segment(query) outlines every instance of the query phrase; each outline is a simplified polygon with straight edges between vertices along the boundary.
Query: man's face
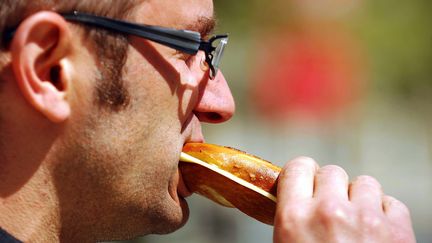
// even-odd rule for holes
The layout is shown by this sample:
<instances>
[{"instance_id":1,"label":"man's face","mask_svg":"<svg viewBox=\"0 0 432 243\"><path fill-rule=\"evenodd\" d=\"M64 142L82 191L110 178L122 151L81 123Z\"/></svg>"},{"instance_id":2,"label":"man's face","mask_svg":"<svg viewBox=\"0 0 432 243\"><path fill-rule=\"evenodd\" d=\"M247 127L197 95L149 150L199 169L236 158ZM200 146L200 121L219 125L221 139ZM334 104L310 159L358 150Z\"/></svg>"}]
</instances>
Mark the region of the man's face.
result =
<instances>
[{"instance_id":1,"label":"man's face","mask_svg":"<svg viewBox=\"0 0 432 243\"><path fill-rule=\"evenodd\" d=\"M188 193L179 185L178 160L183 144L188 141L203 142L199 120L216 123L229 119L234 111L234 105L230 91L221 73L210 81L201 61L205 57L201 52L191 57L172 49L140 38L131 37L127 60L123 69L123 77L125 88L130 98L128 106L118 111L109 111L99 108L96 104L84 105L82 100L74 106L75 116L69 122L71 132L59 154L63 162L56 169L58 189L61 204L72 204L81 209L71 214L64 210L62 220L72 222L83 216L93 223L88 228L96 228L106 236L107 232L116 238L131 237L141 234L171 232L184 224L188 216L187 206L182 196ZM211 0L191 0L153 1L149 0L137 7L133 22L200 31L207 28L213 17L213 4ZM90 96L95 92L83 92Z\"/></svg>"},{"instance_id":2,"label":"man's face","mask_svg":"<svg viewBox=\"0 0 432 243\"><path fill-rule=\"evenodd\" d=\"M209 80L208 73L201 62L205 57L201 51L195 56L189 56L172 49L140 38L130 37L130 46L126 63L123 69L123 80L130 99L128 106L119 111L107 111L93 105L86 111L80 102L72 134L61 154L62 159L68 161L57 168L60 201L71 203L81 208L80 212L91 221L100 224L98 231L106 231L115 238L132 237L142 234L171 232L184 224L188 216L187 206L182 196L186 196L187 192L182 185L178 170L178 160L183 144L188 141L203 142L199 120L210 122L221 122L229 119L234 111L234 105L230 91L221 73L213 80ZM213 17L213 3L209 0L189 0L185 1L146 1L136 9L133 22L206 32ZM64 221L73 221L80 217L64 212L62 216ZM71 189L70 183L77 183Z\"/></svg>"}]
</instances>

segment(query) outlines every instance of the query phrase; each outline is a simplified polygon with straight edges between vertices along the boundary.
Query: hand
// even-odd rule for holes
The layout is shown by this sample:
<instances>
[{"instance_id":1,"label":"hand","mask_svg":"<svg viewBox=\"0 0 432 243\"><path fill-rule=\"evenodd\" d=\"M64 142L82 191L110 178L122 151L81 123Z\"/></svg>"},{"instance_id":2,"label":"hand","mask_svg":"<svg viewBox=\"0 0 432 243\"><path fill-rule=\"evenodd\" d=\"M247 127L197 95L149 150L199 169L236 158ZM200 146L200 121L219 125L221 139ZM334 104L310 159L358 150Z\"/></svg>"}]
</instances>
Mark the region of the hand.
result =
<instances>
[{"instance_id":1,"label":"hand","mask_svg":"<svg viewBox=\"0 0 432 243\"><path fill-rule=\"evenodd\" d=\"M277 196L278 200L274 225L274 242L278 243L287 242L374 242L399 242L403 243L416 242L412 227L408 208L402 203L394 198L383 194L381 186L377 180L369 176L361 176L349 183L348 176L344 170L338 166L330 165L320 168L315 161L309 158L301 157L288 163L283 169L279 178Z\"/></svg>"}]
</instances>

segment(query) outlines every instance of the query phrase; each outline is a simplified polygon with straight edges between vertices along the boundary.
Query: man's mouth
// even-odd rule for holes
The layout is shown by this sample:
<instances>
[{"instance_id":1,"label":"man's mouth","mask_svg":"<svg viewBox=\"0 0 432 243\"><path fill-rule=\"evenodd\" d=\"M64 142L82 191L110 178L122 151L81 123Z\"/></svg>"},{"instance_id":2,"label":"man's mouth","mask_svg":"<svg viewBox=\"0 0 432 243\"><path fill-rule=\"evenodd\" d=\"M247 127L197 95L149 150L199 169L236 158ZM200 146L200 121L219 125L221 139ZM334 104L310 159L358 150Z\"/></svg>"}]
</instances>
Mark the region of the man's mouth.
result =
<instances>
[{"instance_id":1,"label":"man's mouth","mask_svg":"<svg viewBox=\"0 0 432 243\"><path fill-rule=\"evenodd\" d=\"M183 146L187 143L202 143L204 142L204 138L202 133L200 121L198 119L195 115L193 115L190 121L188 128L188 136L185 138ZM178 182L177 183L177 193L179 196L184 198L190 196L192 193L188 188L184 182L181 173L179 169L177 169Z\"/></svg>"},{"instance_id":2,"label":"man's mouth","mask_svg":"<svg viewBox=\"0 0 432 243\"><path fill-rule=\"evenodd\" d=\"M173 178L168 185L168 191L172 199L178 203L179 203L185 198L191 195L192 194L184 183L181 174L179 170L177 170Z\"/></svg>"},{"instance_id":3,"label":"man's mouth","mask_svg":"<svg viewBox=\"0 0 432 243\"><path fill-rule=\"evenodd\" d=\"M178 180L177 191L178 195L184 198L190 196L192 193L184 182L182 175L179 169L178 168L177 174L178 172ZM185 144L188 143L203 143L204 141L204 139L202 135L201 130L199 130L199 133L196 133L192 134L190 138L186 140Z\"/></svg>"}]
</instances>

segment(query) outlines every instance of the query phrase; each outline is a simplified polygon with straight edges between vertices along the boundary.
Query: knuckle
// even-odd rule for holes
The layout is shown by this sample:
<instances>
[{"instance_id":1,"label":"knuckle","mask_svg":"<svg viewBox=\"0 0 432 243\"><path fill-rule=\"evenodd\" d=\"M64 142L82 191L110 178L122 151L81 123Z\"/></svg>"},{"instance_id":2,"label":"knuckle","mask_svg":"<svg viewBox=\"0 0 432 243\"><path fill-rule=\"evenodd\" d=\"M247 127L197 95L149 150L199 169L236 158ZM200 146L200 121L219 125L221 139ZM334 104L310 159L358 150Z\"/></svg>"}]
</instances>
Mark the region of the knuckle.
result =
<instances>
[{"instance_id":1,"label":"knuckle","mask_svg":"<svg viewBox=\"0 0 432 243\"><path fill-rule=\"evenodd\" d=\"M346 207L340 202L333 200L321 200L318 205L316 209L316 216L322 223L324 225L328 227L337 224L346 223L348 219L348 211Z\"/></svg>"},{"instance_id":2,"label":"knuckle","mask_svg":"<svg viewBox=\"0 0 432 243\"><path fill-rule=\"evenodd\" d=\"M415 238L415 234L412 227L408 227L406 228L399 228L396 233L394 229L393 228L393 232L389 233L391 234L392 242L399 243L413 243L417 242Z\"/></svg>"},{"instance_id":3,"label":"knuckle","mask_svg":"<svg viewBox=\"0 0 432 243\"><path fill-rule=\"evenodd\" d=\"M283 209L278 211L275 217L275 226L281 227L284 231L291 231L296 229L306 221L307 221L307 216L305 211L299 206L288 206L283 208Z\"/></svg>"},{"instance_id":4,"label":"knuckle","mask_svg":"<svg viewBox=\"0 0 432 243\"><path fill-rule=\"evenodd\" d=\"M342 176L348 180L348 175L344 169L339 166L335 165L327 165L319 169L318 173L327 175L328 176Z\"/></svg>"},{"instance_id":5,"label":"knuckle","mask_svg":"<svg viewBox=\"0 0 432 243\"><path fill-rule=\"evenodd\" d=\"M380 215L372 211L368 210L363 210L359 212L358 219L359 223L365 230L369 231L373 231L382 228L384 222L383 221L383 217Z\"/></svg>"},{"instance_id":6,"label":"knuckle","mask_svg":"<svg viewBox=\"0 0 432 243\"><path fill-rule=\"evenodd\" d=\"M307 216L305 210L303 210L301 206L293 206L289 208L288 208L285 212L286 217L292 221L297 222L302 222L306 220Z\"/></svg>"},{"instance_id":7,"label":"knuckle","mask_svg":"<svg viewBox=\"0 0 432 243\"><path fill-rule=\"evenodd\" d=\"M291 237L293 233L290 229L290 228L283 225L278 226L276 225L275 225L273 238L273 242L276 243L291 242Z\"/></svg>"},{"instance_id":8,"label":"knuckle","mask_svg":"<svg viewBox=\"0 0 432 243\"><path fill-rule=\"evenodd\" d=\"M390 239L391 231L391 227L389 221L382 214L371 211L362 211L358 216L357 228L361 229L361 232L370 239Z\"/></svg>"},{"instance_id":9,"label":"knuckle","mask_svg":"<svg viewBox=\"0 0 432 243\"><path fill-rule=\"evenodd\" d=\"M294 242L295 240L295 236L299 229L292 227L292 225L290 224L286 224L283 223L279 224L275 224L274 230L273 241L273 242L277 243Z\"/></svg>"},{"instance_id":10,"label":"knuckle","mask_svg":"<svg viewBox=\"0 0 432 243\"><path fill-rule=\"evenodd\" d=\"M311 158L307 157L297 157L289 162L284 166L283 173L286 174L290 175L295 174L314 174L317 170L319 167L316 161Z\"/></svg>"},{"instance_id":11,"label":"knuckle","mask_svg":"<svg viewBox=\"0 0 432 243\"><path fill-rule=\"evenodd\" d=\"M378 181L378 180L371 176L365 175L360 175L362 176L358 176L353 182L353 184L364 184L375 187L381 188L381 184Z\"/></svg>"},{"instance_id":12,"label":"knuckle","mask_svg":"<svg viewBox=\"0 0 432 243\"><path fill-rule=\"evenodd\" d=\"M318 166L317 162L313 159L309 157L301 156L290 161L291 164L297 165L305 167L314 168L318 167Z\"/></svg>"},{"instance_id":13,"label":"knuckle","mask_svg":"<svg viewBox=\"0 0 432 243\"><path fill-rule=\"evenodd\" d=\"M404 203L393 197L388 195L384 195L383 198L383 204L385 208L396 208L398 212L399 212L402 214L408 216L406 217L410 217L410 211L409 209Z\"/></svg>"}]
</instances>

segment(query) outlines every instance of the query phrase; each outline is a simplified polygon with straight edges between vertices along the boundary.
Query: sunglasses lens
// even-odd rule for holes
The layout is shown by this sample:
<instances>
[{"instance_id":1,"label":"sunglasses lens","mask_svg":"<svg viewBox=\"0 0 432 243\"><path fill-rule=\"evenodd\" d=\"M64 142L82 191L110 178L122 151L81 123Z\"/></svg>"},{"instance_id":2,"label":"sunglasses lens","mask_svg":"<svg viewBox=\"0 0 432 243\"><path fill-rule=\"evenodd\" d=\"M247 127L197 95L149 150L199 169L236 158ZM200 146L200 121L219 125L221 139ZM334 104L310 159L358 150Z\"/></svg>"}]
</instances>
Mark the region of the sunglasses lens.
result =
<instances>
[{"instance_id":1,"label":"sunglasses lens","mask_svg":"<svg viewBox=\"0 0 432 243\"><path fill-rule=\"evenodd\" d=\"M212 75L215 76L219 68L220 61L222 57L226 46L228 42L228 37L224 37L214 40L213 45L214 46L216 46L216 48L213 54L213 58L211 64L213 66L214 72Z\"/></svg>"}]
</instances>

